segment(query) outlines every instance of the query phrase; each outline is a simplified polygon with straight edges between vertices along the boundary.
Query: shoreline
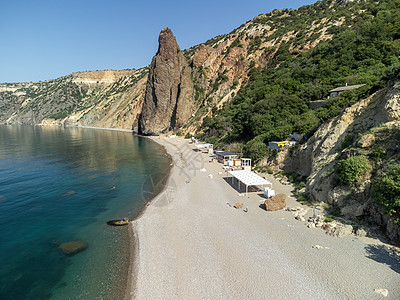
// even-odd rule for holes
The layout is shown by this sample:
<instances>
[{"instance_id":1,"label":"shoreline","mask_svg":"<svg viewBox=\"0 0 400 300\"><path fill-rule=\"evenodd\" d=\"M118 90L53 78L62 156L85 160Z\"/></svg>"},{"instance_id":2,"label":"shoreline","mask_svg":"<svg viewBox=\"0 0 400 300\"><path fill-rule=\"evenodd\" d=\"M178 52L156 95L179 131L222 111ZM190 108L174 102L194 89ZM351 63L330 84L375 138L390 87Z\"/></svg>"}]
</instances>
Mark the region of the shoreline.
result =
<instances>
[{"instance_id":1,"label":"shoreline","mask_svg":"<svg viewBox=\"0 0 400 300\"><path fill-rule=\"evenodd\" d=\"M377 294L376 290L387 289L389 293L388 299L400 298L400 288L396 285L400 280L400 267L396 267L396 259L384 253L384 243L372 238L359 238L352 236L337 238L326 235L324 230L307 228L303 222L295 220L291 212L285 211L267 212L260 207L264 200L259 193L253 192L246 197L238 193L236 186L232 186L224 174L221 163L209 163L209 154L196 154L188 141L178 137L173 139L167 138L149 137L164 147L173 160L167 185L152 201L142 214L131 223L135 246L131 277L132 283L128 299L204 299L261 298L267 295L269 299L288 298L297 299L312 298L335 299L339 298L366 299L380 299L382 295ZM283 185L272 178L268 178L276 191L287 195L287 207L302 206L291 195L291 185ZM242 202L250 208L248 213L229 207L226 203Z\"/></svg>"},{"instance_id":2,"label":"shoreline","mask_svg":"<svg viewBox=\"0 0 400 300\"><path fill-rule=\"evenodd\" d=\"M137 255L139 248L139 241L137 232L132 224L134 222L140 219L145 213L148 207L144 206L137 216L129 222L129 266L126 281L127 282L126 287L124 294L124 299L127 300L132 299L132 293L135 289L135 287L138 269L137 266ZM157 144L163 148L165 153L170 161L170 167L165 178L160 184L161 188L156 192L155 196L148 201L151 203L160 195L166 191L168 183L170 179L173 166L173 159L168 151L165 146L155 141L156 137L135 135L142 138L148 139Z\"/></svg>"}]
</instances>

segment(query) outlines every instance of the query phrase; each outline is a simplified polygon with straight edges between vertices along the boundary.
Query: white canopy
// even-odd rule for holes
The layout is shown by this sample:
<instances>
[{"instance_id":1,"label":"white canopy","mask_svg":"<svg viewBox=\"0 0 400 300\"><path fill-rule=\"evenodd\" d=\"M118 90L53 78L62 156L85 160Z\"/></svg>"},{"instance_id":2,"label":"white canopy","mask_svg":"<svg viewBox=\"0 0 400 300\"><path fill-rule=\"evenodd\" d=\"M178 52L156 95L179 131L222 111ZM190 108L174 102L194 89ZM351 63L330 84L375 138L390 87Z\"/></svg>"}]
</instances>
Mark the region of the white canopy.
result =
<instances>
[{"instance_id":1,"label":"white canopy","mask_svg":"<svg viewBox=\"0 0 400 300\"><path fill-rule=\"evenodd\" d=\"M198 149L205 148L209 148L213 146L213 144L198 144L196 145L195 145Z\"/></svg>"},{"instance_id":2,"label":"white canopy","mask_svg":"<svg viewBox=\"0 0 400 300\"><path fill-rule=\"evenodd\" d=\"M229 171L228 173L232 175L232 183L233 181L233 177L237 179L238 181L243 183L246 187L246 196L247 194L248 186L257 186L272 185L271 183L253 172L246 170L236 170L234 171Z\"/></svg>"}]
</instances>

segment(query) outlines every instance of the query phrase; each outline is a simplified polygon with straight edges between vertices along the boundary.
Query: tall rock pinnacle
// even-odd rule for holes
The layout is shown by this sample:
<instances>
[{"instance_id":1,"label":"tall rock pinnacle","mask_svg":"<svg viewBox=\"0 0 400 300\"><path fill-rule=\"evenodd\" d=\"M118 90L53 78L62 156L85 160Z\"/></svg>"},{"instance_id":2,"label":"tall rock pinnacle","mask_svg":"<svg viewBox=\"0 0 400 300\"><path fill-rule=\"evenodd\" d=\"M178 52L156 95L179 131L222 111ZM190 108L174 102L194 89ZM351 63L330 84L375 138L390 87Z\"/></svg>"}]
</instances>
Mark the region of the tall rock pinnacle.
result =
<instances>
[{"instance_id":1,"label":"tall rock pinnacle","mask_svg":"<svg viewBox=\"0 0 400 300\"><path fill-rule=\"evenodd\" d=\"M177 43L172 31L168 28L161 29L159 37L159 46L157 54L153 57L149 72L143 106L139 121L139 133L146 135L158 134L179 128L188 120L192 113L193 107L193 83L191 77L191 70Z\"/></svg>"}]
</instances>

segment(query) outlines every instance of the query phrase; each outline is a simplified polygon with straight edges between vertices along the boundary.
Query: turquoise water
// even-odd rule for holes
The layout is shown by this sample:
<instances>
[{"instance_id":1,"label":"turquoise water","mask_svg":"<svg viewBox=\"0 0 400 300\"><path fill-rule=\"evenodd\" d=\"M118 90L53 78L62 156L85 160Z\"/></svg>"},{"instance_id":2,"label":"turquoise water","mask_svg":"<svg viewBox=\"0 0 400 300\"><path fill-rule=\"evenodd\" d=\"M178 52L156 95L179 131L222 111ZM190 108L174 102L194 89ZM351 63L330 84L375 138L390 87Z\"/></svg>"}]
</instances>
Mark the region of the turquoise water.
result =
<instances>
[{"instance_id":1,"label":"turquoise water","mask_svg":"<svg viewBox=\"0 0 400 300\"><path fill-rule=\"evenodd\" d=\"M133 218L138 215L146 203L161 187L169 171L169 159L160 146L149 140L124 132L76 128L15 126L0 125L0 299L118 299L125 291L129 262L129 227L111 227L106 225L107 220L126 217ZM59 244L72 240L83 240L89 243L88 249L73 256L67 256L60 251Z\"/></svg>"}]
</instances>

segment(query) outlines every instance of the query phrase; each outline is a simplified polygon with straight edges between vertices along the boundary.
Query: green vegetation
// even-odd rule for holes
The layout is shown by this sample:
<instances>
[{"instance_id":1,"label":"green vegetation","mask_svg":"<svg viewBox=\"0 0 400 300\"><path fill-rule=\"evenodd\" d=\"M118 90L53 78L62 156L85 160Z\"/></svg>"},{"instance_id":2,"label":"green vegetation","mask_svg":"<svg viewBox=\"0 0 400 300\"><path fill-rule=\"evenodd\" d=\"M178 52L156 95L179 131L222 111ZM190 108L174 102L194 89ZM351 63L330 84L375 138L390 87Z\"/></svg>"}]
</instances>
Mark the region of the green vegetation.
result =
<instances>
[{"instance_id":1,"label":"green vegetation","mask_svg":"<svg viewBox=\"0 0 400 300\"><path fill-rule=\"evenodd\" d=\"M385 212L391 216L395 223L400 224L400 163L394 163L386 172L382 172L374 181L373 186L372 195L376 203L384 208Z\"/></svg>"},{"instance_id":2,"label":"green vegetation","mask_svg":"<svg viewBox=\"0 0 400 300\"><path fill-rule=\"evenodd\" d=\"M376 204L382 207L385 213L389 214L394 222L400 223L400 154L399 150L400 146L400 129L396 127L388 127L385 125L371 128L365 132L359 134L359 139L366 134L372 134L376 141L368 147L362 148L356 143L353 135L347 136L343 139L341 152L341 156L346 157L350 155L357 155L350 158L339 161L336 170L342 183L350 186L353 196L358 194L357 180L362 176L366 180L367 190L371 190L370 194ZM363 194L361 201L365 199Z\"/></svg>"},{"instance_id":3,"label":"green vegetation","mask_svg":"<svg viewBox=\"0 0 400 300\"><path fill-rule=\"evenodd\" d=\"M369 170L368 161L367 157L361 156L355 156L344 160L339 161L336 169L340 182L345 185L351 185L360 181L360 177L364 174Z\"/></svg>"},{"instance_id":4,"label":"green vegetation","mask_svg":"<svg viewBox=\"0 0 400 300\"><path fill-rule=\"evenodd\" d=\"M257 160L268 154L265 145L270 141L287 139L291 133L296 132L310 137L320 124L335 117L345 109L384 86L391 79L398 75L400 68L400 0L383 0L375 2L350 2L343 6L335 5L333 9L329 8L330 1L320 1L313 5L302 7L294 13L290 10L277 11L256 19L258 23L277 27L273 35L279 39L291 28L296 31L296 36L288 41L281 43L279 49L269 60L266 68L251 68L247 84L242 87L232 101L213 115L213 121L202 127L205 133L204 138L217 137L220 143L227 144L238 142L245 144L245 155ZM334 35L331 40L323 41L309 51L292 50L308 40L306 32L311 24L323 19L336 20L342 18L343 24L338 26L326 25L331 27L329 32ZM366 84L359 89L343 92L338 97L326 99L323 106L317 110L311 110L308 105L310 101L320 100L327 96L329 89L347 84ZM213 83L214 91L223 80L222 76ZM257 38L250 45L255 50L261 41ZM349 137L344 143L344 147L351 142ZM239 44L239 37L234 43Z\"/></svg>"},{"instance_id":5,"label":"green vegetation","mask_svg":"<svg viewBox=\"0 0 400 300\"><path fill-rule=\"evenodd\" d=\"M49 118L56 119L63 119L69 116L70 112L71 111L66 110L50 115Z\"/></svg>"},{"instance_id":6,"label":"green vegetation","mask_svg":"<svg viewBox=\"0 0 400 300\"><path fill-rule=\"evenodd\" d=\"M332 216L329 216L325 217L324 221L327 222L333 222L334 221L334 217Z\"/></svg>"}]
</instances>

